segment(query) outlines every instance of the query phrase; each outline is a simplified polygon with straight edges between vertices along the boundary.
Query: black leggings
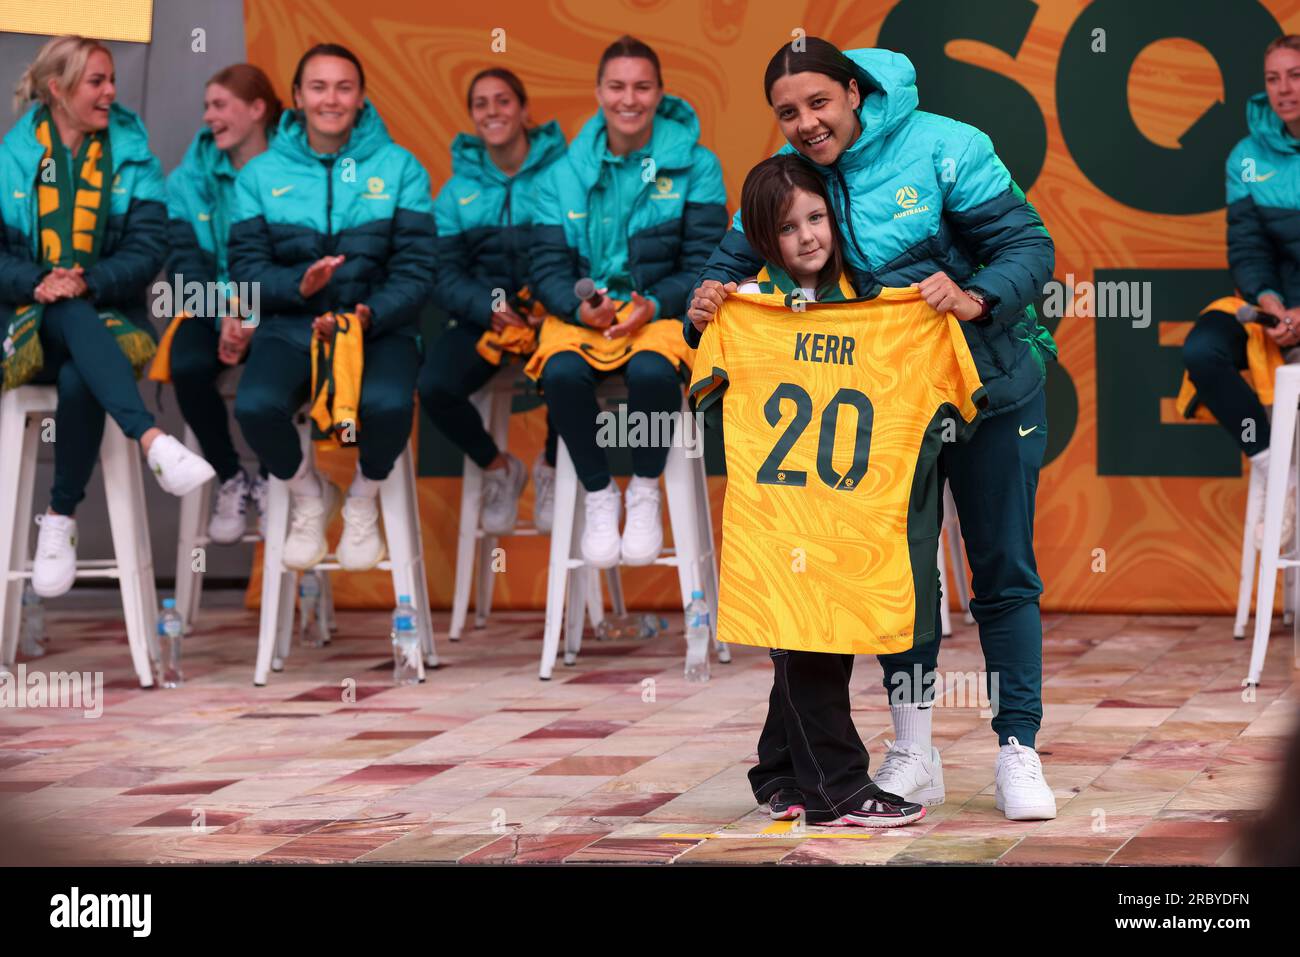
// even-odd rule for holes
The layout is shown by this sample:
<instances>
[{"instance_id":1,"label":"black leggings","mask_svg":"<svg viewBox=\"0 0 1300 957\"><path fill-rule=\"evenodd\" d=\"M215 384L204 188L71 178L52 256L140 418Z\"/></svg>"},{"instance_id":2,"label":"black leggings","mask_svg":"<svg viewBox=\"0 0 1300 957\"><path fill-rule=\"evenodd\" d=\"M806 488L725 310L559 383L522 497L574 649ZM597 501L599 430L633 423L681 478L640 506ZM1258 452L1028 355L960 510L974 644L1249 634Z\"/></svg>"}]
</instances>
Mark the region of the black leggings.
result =
<instances>
[{"instance_id":1,"label":"black leggings","mask_svg":"<svg viewBox=\"0 0 1300 957\"><path fill-rule=\"evenodd\" d=\"M57 383L58 401L55 424L54 477L50 506L56 514L71 516L84 495L99 454L107 411L128 438L139 440L156 422L141 398L132 366L93 305L82 299L64 299L45 307L38 333L44 353L44 364L34 383Z\"/></svg>"},{"instance_id":2,"label":"black leggings","mask_svg":"<svg viewBox=\"0 0 1300 957\"><path fill-rule=\"evenodd\" d=\"M547 359L541 378L544 393L554 427L564 439L579 479L587 491L600 491L610 484L611 474L605 451L598 442L599 408L595 395L597 384L611 375L622 373L626 376L628 416L640 412L650 418L656 413L677 413L683 400L681 381L671 362L660 354L648 351L635 353L624 366L611 372L597 371L576 352L560 352ZM630 447L634 475L656 479L664 470L669 447L661 443L639 443Z\"/></svg>"},{"instance_id":3,"label":"black leggings","mask_svg":"<svg viewBox=\"0 0 1300 957\"><path fill-rule=\"evenodd\" d=\"M1200 399L1248 457L1269 449L1270 429L1268 416L1257 395L1239 373L1247 367L1246 348L1248 334L1231 313L1214 311L1199 317L1182 347L1185 366ZM1252 441L1245 441L1243 433L1253 434ZM1253 420L1254 428L1248 430L1246 425Z\"/></svg>"},{"instance_id":4,"label":"black leggings","mask_svg":"<svg viewBox=\"0 0 1300 957\"><path fill-rule=\"evenodd\" d=\"M475 345L484 332L481 328L466 324L458 324L449 327L431 347L419 374L418 389L423 408L436 427L481 468L486 468L499 455L499 449L469 397L484 386L501 369L480 356ZM555 463L557 439L548 414L548 429L545 447L545 461L553 467Z\"/></svg>"},{"instance_id":5,"label":"black leggings","mask_svg":"<svg viewBox=\"0 0 1300 957\"><path fill-rule=\"evenodd\" d=\"M171 378L183 418L195 434L204 456L213 467L221 483L235 476L240 467L240 460L232 439L229 409L217 385L218 376L228 368L218 357L219 333L210 319L194 318L182 322L173 337L171 353ZM260 474L267 475L264 466Z\"/></svg>"}]
</instances>

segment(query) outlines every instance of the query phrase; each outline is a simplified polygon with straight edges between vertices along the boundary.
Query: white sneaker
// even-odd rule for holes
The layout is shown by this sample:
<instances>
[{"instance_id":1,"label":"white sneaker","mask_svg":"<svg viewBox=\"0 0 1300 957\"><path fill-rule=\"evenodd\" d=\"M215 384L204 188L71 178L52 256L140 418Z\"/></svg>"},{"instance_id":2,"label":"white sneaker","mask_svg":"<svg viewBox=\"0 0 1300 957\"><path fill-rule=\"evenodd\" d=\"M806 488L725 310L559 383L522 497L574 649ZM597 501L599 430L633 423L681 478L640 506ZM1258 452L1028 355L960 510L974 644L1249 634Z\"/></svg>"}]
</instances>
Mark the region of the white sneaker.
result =
<instances>
[{"instance_id":1,"label":"white sneaker","mask_svg":"<svg viewBox=\"0 0 1300 957\"><path fill-rule=\"evenodd\" d=\"M1010 820L1049 820L1058 816L1054 795L1045 781L1039 757L1034 749L1020 745L1016 738L1011 737L1008 744L1001 747L996 767L995 805Z\"/></svg>"},{"instance_id":2,"label":"white sneaker","mask_svg":"<svg viewBox=\"0 0 1300 957\"><path fill-rule=\"evenodd\" d=\"M36 516L35 520L40 529L37 542L31 580L32 587L36 594L43 598L56 598L68 592L76 578L76 550L77 530L75 518L49 513Z\"/></svg>"},{"instance_id":3,"label":"white sneaker","mask_svg":"<svg viewBox=\"0 0 1300 957\"><path fill-rule=\"evenodd\" d=\"M534 489L534 527L541 533L548 534L552 531L554 514L556 469L546 463L544 454L540 454L534 463L532 470L532 478Z\"/></svg>"},{"instance_id":4,"label":"white sneaker","mask_svg":"<svg viewBox=\"0 0 1300 957\"><path fill-rule=\"evenodd\" d=\"M147 456L148 466L155 475L159 484L166 492L179 497L195 490L215 477L215 471L205 459L190 450L172 435L159 435L152 443Z\"/></svg>"},{"instance_id":5,"label":"white sneaker","mask_svg":"<svg viewBox=\"0 0 1300 957\"><path fill-rule=\"evenodd\" d=\"M217 490L208 527L208 537L215 544L226 545L238 542L246 530L246 501L249 491L249 481L246 473L241 468L235 475L220 484Z\"/></svg>"},{"instance_id":6,"label":"white sneaker","mask_svg":"<svg viewBox=\"0 0 1300 957\"><path fill-rule=\"evenodd\" d=\"M663 533L659 485L658 480L634 476L629 482L625 499L627 515L622 542L622 561L629 565L648 565L658 558L663 546Z\"/></svg>"},{"instance_id":7,"label":"white sneaker","mask_svg":"<svg viewBox=\"0 0 1300 957\"><path fill-rule=\"evenodd\" d=\"M504 468L484 470L481 515L481 521L484 531L490 534L508 534L514 530L517 521L519 497L527 480L527 472L522 462L515 456L505 452L506 464Z\"/></svg>"},{"instance_id":8,"label":"white sneaker","mask_svg":"<svg viewBox=\"0 0 1300 957\"><path fill-rule=\"evenodd\" d=\"M873 782L883 790L924 806L936 806L944 803L946 795L943 778L941 758L937 749L932 747L928 753L922 748L908 742L886 742L887 752L879 770L872 775Z\"/></svg>"},{"instance_id":9,"label":"white sneaker","mask_svg":"<svg viewBox=\"0 0 1300 957\"><path fill-rule=\"evenodd\" d=\"M1296 529L1296 476L1294 472L1290 475L1286 496L1284 500L1280 541L1280 554L1286 554L1294 548ZM1255 547L1257 551L1262 550L1265 527L1262 517L1255 527ZM1266 498L1266 487L1261 499Z\"/></svg>"},{"instance_id":10,"label":"white sneaker","mask_svg":"<svg viewBox=\"0 0 1300 957\"><path fill-rule=\"evenodd\" d=\"M326 530L329 523L337 512L340 492L337 486L318 476L323 490L323 496L307 496L291 495L289 523L289 529L284 546L283 561L286 567L296 570L306 570L321 562L327 554Z\"/></svg>"},{"instance_id":11,"label":"white sneaker","mask_svg":"<svg viewBox=\"0 0 1300 957\"><path fill-rule=\"evenodd\" d=\"M253 479L250 485L247 497L253 504L258 514L257 526L259 535L265 540L268 505L268 483L266 478L259 475L257 478Z\"/></svg>"},{"instance_id":12,"label":"white sneaker","mask_svg":"<svg viewBox=\"0 0 1300 957\"><path fill-rule=\"evenodd\" d=\"M581 542L581 553L586 562L596 568L608 568L618 565L621 549L621 540L619 532L619 522L621 510L621 496L616 484L611 480L606 488L597 492L587 492L585 498L585 524Z\"/></svg>"},{"instance_id":13,"label":"white sneaker","mask_svg":"<svg viewBox=\"0 0 1300 957\"><path fill-rule=\"evenodd\" d=\"M366 571L378 564L386 555L386 543L379 526L379 505L377 496L359 496L347 495L344 500L342 514L344 526L336 552L337 560L345 571Z\"/></svg>"}]
</instances>

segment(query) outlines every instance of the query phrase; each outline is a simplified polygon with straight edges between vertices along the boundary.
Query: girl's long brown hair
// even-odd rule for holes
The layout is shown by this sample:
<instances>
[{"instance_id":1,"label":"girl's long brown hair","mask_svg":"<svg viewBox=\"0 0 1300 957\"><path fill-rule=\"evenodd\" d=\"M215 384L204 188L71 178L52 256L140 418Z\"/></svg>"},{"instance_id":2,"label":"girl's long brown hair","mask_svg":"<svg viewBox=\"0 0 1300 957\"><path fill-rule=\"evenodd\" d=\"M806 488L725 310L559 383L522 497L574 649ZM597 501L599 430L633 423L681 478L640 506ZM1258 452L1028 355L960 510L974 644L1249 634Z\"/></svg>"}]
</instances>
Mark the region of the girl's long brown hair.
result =
<instances>
[{"instance_id":1,"label":"girl's long brown hair","mask_svg":"<svg viewBox=\"0 0 1300 957\"><path fill-rule=\"evenodd\" d=\"M822 178L809 164L793 153L784 153L769 158L756 165L747 176L742 189L741 212L744 233L751 246L764 260L790 272L782 257L779 240L779 229L792 204L796 188L820 197L825 204L830 223L834 247L816 279L816 293L819 300L824 293L835 289L844 270L842 243L834 209Z\"/></svg>"}]
</instances>

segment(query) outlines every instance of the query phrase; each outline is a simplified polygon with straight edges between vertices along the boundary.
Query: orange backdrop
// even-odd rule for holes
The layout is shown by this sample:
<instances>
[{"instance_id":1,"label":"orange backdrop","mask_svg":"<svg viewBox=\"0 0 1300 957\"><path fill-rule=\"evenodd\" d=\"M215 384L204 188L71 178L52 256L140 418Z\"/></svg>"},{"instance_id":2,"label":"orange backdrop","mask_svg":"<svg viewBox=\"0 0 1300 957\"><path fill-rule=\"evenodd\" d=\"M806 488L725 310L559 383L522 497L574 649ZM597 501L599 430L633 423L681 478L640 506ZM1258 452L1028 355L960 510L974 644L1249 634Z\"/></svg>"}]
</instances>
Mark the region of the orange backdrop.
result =
<instances>
[{"instance_id":1,"label":"orange backdrop","mask_svg":"<svg viewBox=\"0 0 1300 957\"><path fill-rule=\"evenodd\" d=\"M422 159L437 191L450 175L449 143L468 123L463 101L468 79L481 68L502 64L518 74L528 89L533 122L556 118L570 139L594 110L594 70L601 49L626 31L651 44L661 57L667 90L690 101L700 115L703 143L718 153L725 170L730 209L735 209L746 170L783 144L761 92L765 62L796 26L847 49L874 45L893 4L845 0L502 0L488 4L433 5L416 0L245 0L248 58L271 73L285 99L296 58L312 43L337 40L355 50L365 65L370 96L395 138ZM1227 613L1235 606L1245 478L1098 475L1096 319L1066 317L1056 329L1062 363L1077 395L1078 415L1068 444L1043 472L1038 495L1037 550L1047 610ZM1065 36L1089 4L1075 0L1039 4L1014 58L984 43L959 38L946 43L946 56L1008 79L1026 90L1044 117L1047 155L1029 195L1056 241L1058 278L1093 279L1093 268L1226 269L1224 209L1180 216L1134 210L1099 190L1076 164L1065 142L1057 116L1058 59ZM1183 132L1224 92L1216 59L1192 41L1170 38L1151 44L1132 62L1127 93L1134 124L1154 143L1176 147ZM450 606L460 482L457 478L420 479L424 542L433 605ZM541 608L544 602L547 539L507 539L507 567L497 586L498 607ZM625 591L632 607L670 607L678 600L674 573L655 568L625 571ZM336 576L335 593L339 604L392 604L386 574ZM514 415L509 447L528 463L545 435L542 412ZM1177 345L1185 336L1194 314L1155 315L1161 344ZM1300 30L1300 0L1280 0L1262 5L1281 25ZM351 474L351 459L341 454L327 457L326 466L342 481ZM720 523L723 478L711 477L715 523ZM921 108L927 107L925 76L920 76ZM532 493L526 492L521 514L530 515ZM1238 4L1224 3L1223 17L1233 17ZM1218 164L1234 144L1223 142ZM1104 549L1104 572L1095 550Z\"/></svg>"}]
</instances>

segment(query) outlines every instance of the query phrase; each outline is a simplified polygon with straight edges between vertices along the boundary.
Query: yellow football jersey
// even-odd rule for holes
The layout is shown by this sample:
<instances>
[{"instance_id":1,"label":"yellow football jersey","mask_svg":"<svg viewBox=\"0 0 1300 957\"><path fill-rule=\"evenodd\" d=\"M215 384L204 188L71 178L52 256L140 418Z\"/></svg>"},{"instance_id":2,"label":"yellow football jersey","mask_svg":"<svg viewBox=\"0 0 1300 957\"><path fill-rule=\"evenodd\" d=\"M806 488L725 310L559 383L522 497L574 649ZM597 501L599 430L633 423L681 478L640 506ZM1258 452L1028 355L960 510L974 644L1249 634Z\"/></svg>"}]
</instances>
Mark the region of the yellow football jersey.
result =
<instances>
[{"instance_id":1,"label":"yellow football jersey","mask_svg":"<svg viewBox=\"0 0 1300 957\"><path fill-rule=\"evenodd\" d=\"M719 641L826 653L896 653L933 639L937 609L938 457L944 442L968 439L987 399L957 318L933 311L914 288L885 288L871 299L787 305L783 294L731 295L705 330L693 363L691 395L699 414L721 397L728 480L724 506L717 631Z\"/></svg>"}]
</instances>

